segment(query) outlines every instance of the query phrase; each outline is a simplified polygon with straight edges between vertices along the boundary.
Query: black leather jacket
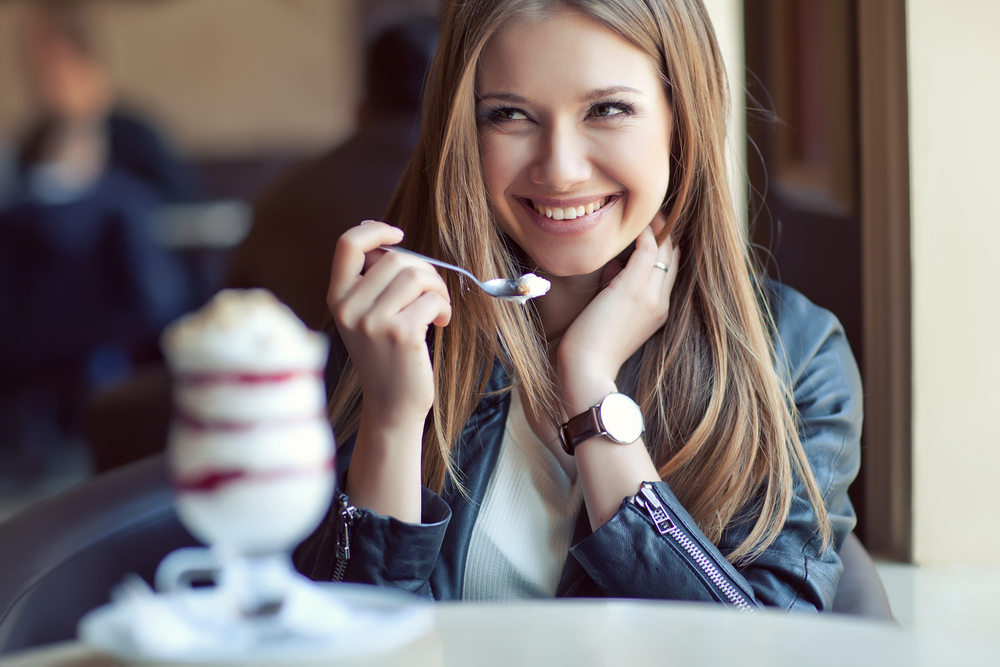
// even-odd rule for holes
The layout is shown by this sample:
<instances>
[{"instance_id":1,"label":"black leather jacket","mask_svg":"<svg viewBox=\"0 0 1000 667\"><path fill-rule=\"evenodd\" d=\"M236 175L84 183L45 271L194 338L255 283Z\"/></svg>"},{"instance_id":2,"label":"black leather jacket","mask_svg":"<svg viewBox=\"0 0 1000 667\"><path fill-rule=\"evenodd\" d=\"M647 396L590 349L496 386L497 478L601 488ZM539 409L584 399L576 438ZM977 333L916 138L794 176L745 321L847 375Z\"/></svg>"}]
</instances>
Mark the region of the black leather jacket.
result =
<instances>
[{"instance_id":1,"label":"black leather jacket","mask_svg":"<svg viewBox=\"0 0 1000 667\"><path fill-rule=\"evenodd\" d=\"M841 325L831 313L816 306L794 290L773 283L769 285L777 328L778 368L793 388L800 425L800 436L829 513L835 538L833 547L822 550L815 515L799 479L786 525L765 552L750 564L734 568L725 558L744 537L750 525L730 525L717 546L706 538L664 482L644 485L635 498L626 498L614 517L592 534L585 508L581 511L556 595L673 599L723 602L746 608L767 604L789 610L826 610L832 605L843 566L837 552L856 519L846 492L859 467L862 403L861 378ZM468 547L476 517L500 449L509 405L509 393L485 395L464 428L457 455L468 496L448 483L440 496L423 488L421 524L409 524L347 505L346 496L341 496L322 525L295 553L298 569L316 580L340 579L396 587L441 600L461 599ZM495 364L487 392L509 385L500 364ZM342 474L348 467L354 443L352 438L339 449L338 466ZM338 373L347 356L335 340L329 372Z\"/></svg>"}]
</instances>

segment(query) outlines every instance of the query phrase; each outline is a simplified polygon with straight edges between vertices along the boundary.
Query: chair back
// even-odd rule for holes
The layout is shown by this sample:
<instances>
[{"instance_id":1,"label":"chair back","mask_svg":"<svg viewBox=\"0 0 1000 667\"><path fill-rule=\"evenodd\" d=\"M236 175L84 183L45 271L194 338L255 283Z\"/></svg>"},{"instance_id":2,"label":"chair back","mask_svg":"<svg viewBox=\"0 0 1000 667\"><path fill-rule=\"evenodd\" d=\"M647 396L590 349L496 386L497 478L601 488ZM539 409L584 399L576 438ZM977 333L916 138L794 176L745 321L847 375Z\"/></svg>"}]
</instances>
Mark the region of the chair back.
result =
<instances>
[{"instance_id":1,"label":"chair back","mask_svg":"<svg viewBox=\"0 0 1000 667\"><path fill-rule=\"evenodd\" d=\"M170 550L199 544L180 523L175 513L173 490L169 484L164 455L159 454L99 476L71 490L29 508L0 525L0 653L75 638L77 621L88 611L109 601L109 592L127 572L135 572L151 583L157 565Z\"/></svg>"},{"instance_id":2,"label":"chair back","mask_svg":"<svg viewBox=\"0 0 1000 667\"><path fill-rule=\"evenodd\" d=\"M831 612L853 615L890 622L896 622L892 615L888 598L873 561L865 548L855 534L850 532L839 552L844 565L844 571L840 580Z\"/></svg>"}]
</instances>

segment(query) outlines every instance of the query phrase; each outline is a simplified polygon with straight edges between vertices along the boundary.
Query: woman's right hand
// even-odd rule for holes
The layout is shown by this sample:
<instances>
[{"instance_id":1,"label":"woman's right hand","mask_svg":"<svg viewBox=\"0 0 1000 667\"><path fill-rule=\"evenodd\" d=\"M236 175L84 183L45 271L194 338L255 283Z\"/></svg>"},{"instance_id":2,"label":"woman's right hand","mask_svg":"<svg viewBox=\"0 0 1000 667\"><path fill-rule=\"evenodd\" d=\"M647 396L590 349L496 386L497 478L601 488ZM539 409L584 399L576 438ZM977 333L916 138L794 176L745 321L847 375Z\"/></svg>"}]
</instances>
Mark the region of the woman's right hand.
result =
<instances>
[{"instance_id":1,"label":"woman's right hand","mask_svg":"<svg viewBox=\"0 0 1000 667\"><path fill-rule=\"evenodd\" d=\"M366 221L344 233L338 241L333 261L327 302L359 377L364 397L364 421L387 431L421 429L434 400L433 374L426 339L429 325L446 326L451 319L451 304L446 284L430 264L410 255L379 250L379 246L398 244L403 238L403 231L382 222Z\"/></svg>"}]
</instances>

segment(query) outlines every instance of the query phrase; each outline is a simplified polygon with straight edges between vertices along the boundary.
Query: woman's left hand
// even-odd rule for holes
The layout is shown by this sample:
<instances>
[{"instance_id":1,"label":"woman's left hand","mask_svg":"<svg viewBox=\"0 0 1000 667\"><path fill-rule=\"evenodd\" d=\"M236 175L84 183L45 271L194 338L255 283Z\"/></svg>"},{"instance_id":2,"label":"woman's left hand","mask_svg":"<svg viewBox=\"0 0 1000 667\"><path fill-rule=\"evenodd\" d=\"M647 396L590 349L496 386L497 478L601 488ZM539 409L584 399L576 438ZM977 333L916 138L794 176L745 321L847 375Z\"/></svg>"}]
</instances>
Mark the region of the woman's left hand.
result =
<instances>
[{"instance_id":1,"label":"woman's left hand","mask_svg":"<svg viewBox=\"0 0 1000 667\"><path fill-rule=\"evenodd\" d=\"M557 354L557 370L562 397L569 417L585 411L615 389L615 379L620 368L651 335L665 323L669 312L670 298L679 265L679 252L668 235L658 246L655 236L666 225L660 213L640 234L635 249L625 267L614 276L615 267L606 268L605 279L610 278L609 282L571 324L560 342ZM656 266L657 261L669 267L668 272Z\"/></svg>"}]
</instances>

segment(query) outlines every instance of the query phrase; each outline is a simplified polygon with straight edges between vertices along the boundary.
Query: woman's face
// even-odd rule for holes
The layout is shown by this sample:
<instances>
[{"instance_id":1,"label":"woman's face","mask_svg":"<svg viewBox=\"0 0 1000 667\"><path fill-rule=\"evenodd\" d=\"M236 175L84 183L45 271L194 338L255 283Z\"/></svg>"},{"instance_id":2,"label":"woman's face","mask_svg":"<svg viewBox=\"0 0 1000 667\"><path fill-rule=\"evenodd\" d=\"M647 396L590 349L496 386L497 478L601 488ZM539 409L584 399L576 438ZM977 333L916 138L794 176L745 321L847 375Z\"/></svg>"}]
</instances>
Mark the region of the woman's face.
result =
<instances>
[{"instance_id":1,"label":"woman's face","mask_svg":"<svg viewBox=\"0 0 1000 667\"><path fill-rule=\"evenodd\" d=\"M661 77L653 61L641 50L592 19L571 10L561 10L546 19L515 21L492 38L481 55L477 77L477 114L487 187L498 222L542 271L558 277L594 273L623 251L651 221L663 202L669 179L669 140L673 118Z\"/></svg>"}]
</instances>

